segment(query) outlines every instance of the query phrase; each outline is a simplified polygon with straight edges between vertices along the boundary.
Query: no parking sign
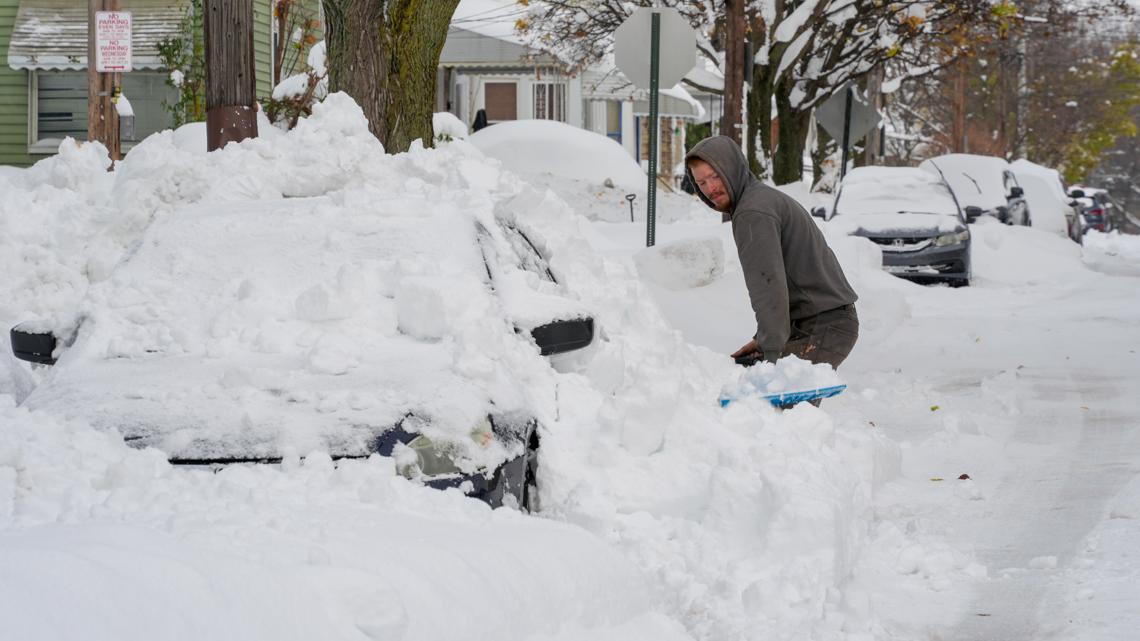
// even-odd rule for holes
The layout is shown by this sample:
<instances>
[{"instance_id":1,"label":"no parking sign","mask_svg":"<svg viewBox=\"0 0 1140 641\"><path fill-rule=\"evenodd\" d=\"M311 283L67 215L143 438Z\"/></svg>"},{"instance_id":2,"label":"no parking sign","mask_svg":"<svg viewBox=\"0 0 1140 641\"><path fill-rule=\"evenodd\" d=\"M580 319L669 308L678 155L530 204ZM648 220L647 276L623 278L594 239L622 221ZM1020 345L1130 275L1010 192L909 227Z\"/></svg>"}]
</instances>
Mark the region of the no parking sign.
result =
<instances>
[{"instance_id":1,"label":"no parking sign","mask_svg":"<svg viewBox=\"0 0 1140 641\"><path fill-rule=\"evenodd\" d=\"M100 11L95 14L96 37L95 50L95 61L96 71L100 73L111 73L128 72L132 70L132 28L130 12L110 12Z\"/></svg>"}]
</instances>

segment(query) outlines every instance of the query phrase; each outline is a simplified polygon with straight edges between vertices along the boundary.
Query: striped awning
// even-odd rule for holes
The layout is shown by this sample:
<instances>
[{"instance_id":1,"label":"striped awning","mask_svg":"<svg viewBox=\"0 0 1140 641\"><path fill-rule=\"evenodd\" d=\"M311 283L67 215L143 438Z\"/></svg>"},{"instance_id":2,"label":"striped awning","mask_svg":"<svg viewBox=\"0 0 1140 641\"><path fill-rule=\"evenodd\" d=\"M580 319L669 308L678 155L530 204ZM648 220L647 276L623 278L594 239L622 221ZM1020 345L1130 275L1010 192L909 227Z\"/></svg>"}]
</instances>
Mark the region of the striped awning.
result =
<instances>
[{"instance_id":1,"label":"striped awning","mask_svg":"<svg viewBox=\"0 0 1140 641\"><path fill-rule=\"evenodd\" d=\"M8 65L15 69L81 70L87 69L88 27L88 2L84 0L21 0L12 33L8 51ZM177 37L190 0L120 0L120 10L132 12L132 66L137 69L162 69L157 46L162 40Z\"/></svg>"}]
</instances>

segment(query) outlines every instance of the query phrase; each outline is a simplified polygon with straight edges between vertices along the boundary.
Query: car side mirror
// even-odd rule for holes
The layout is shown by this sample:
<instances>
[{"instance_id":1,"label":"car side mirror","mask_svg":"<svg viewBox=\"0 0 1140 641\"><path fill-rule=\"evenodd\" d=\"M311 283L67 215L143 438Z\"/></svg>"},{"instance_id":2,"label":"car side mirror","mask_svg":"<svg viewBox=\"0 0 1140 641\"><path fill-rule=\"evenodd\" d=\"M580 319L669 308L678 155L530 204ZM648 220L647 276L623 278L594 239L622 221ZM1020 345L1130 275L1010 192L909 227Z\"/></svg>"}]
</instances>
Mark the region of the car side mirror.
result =
<instances>
[{"instance_id":1,"label":"car side mirror","mask_svg":"<svg viewBox=\"0 0 1140 641\"><path fill-rule=\"evenodd\" d=\"M531 335L540 349L541 355L545 356L567 352L587 347L594 339L594 321L592 317L553 321L535 328L531 331Z\"/></svg>"},{"instance_id":2,"label":"car side mirror","mask_svg":"<svg viewBox=\"0 0 1140 641\"><path fill-rule=\"evenodd\" d=\"M1010 189L1010 198L1020 198L1024 196L1024 191L1020 186L1015 186Z\"/></svg>"},{"instance_id":3,"label":"car side mirror","mask_svg":"<svg viewBox=\"0 0 1140 641\"><path fill-rule=\"evenodd\" d=\"M972 223L976 222L979 217L983 214L983 210L979 207L975 206L968 206L965 208L965 212L966 218L968 223Z\"/></svg>"},{"instance_id":4,"label":"car side mirror","mask_svg":"<svg viewBox=\"0 0 1140 641\"><path fill-rule=\"evenodd\" d=\"M811 210L811 216L822 219L826 219L827 209L821 206L817 206Z\"/></svg>"},{"instance_id":5,"label":"car side mirror","mask_svg":"<svg viewBox=\"0 0 1140 641\"><path fill-rule=\"evenodd\" d=\"M40 364L53 365L57 360L52 356L58 342L55 335L49 331L34 329L29 323L22 323L10 329L10 340L13 354L17 359Z\"/></svg>"},{"instance_id":6,"label":"car side mirror","mask_svg":"<svg viewBox=\"0 0 1140 641\"><path fill-rule=\"evenodd\" d=\"M1070 197L1075 198L1081 198L1085 197L1085 192L1080 189L1074 189L1069 192Z\"/></svg>"}]
</instances>

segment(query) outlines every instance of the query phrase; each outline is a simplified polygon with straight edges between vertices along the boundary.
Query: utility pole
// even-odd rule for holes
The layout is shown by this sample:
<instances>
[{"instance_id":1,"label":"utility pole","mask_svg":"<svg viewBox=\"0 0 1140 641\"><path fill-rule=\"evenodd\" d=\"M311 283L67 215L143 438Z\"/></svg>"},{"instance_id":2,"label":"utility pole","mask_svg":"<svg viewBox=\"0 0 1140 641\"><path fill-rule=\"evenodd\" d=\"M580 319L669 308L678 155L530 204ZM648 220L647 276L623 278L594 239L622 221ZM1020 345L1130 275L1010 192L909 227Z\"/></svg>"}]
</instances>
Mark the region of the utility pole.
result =
<instances>
[{"instance_id":1,"label":"utility pole","mask_svg":"<svg viewBox=\"0 0 1140 641\"><path fill-rule=\"evenodd\" d=\"M1027 153L1028 111L1028 94L1027 49L1026 45L1027 34L1018 34L1017 54L1018 73L1016 91L1016 121L1014 150L1017 158L1025 158Z\"/></svg>"},{"instance_id":2,"label":"utility pole","mask_svg":"<svg viewBox=\"0 0 1140 641\"><path fill-rule=\"evenodd\" d=\"M885 73L884 64L878 64L867 74L866 89L866 95L870 108L880 112L883 105L882 85ZM883 133L881 127L875 127L867 134L864 161L866 165L873 166L882 162L882 139Z\"/></svg>"},{"instance_id":3,"label":"utility pole","mask_svg":"<svg viewBox=\"0 0 1140 641\"><path fill-rule=\"evenodd\" d=\"M960 57L955 63L955 72L953 87L953 98L952 102L953 110L952 133L953 137L951 151L958 153L967 153L968 149L966 128L967 124L966 114L967 108L966 90L967 86L965 57Z\"/></svg>"},{"instance_id":4,"label":"utility pole","mask_svg":"<svg viewBox=\"0 0 1140 641\"><path fill-rule=\"evenodd\" d=\"M742 138L744 69L745 47L745 0L726 0L725 5L726 16L725 43L725 68L724 107L721 134L729 137L739 144Z\"/></svg>"},{"instance_id":5,"label":"utility pole","mask_svg":"<svg viewBox=\"0 0 1140 641\"><path fill-rule=\"evenodd\" d=\"M121 77L119 73L101 73L97 71L96 58L96 13L106 11L119 11L119 0L89 0L87 65L88 85L88 140L101 142L108 150L111 159L115 161L121 158L119 135L119 118L112 99Z\"/></svg>"},{"instance_id":6,"label":"utility pole","mask_svg":"<svg viewBox=\"0 0 1140 641\"><path fill-rule=\"evenodd\" d=\"M257 136L257 122L256 118L253 25L253 0L203 0L206 77L206 89L207 151L213 151L232 141L239 141Z\"/></svg>"}]
</instances>

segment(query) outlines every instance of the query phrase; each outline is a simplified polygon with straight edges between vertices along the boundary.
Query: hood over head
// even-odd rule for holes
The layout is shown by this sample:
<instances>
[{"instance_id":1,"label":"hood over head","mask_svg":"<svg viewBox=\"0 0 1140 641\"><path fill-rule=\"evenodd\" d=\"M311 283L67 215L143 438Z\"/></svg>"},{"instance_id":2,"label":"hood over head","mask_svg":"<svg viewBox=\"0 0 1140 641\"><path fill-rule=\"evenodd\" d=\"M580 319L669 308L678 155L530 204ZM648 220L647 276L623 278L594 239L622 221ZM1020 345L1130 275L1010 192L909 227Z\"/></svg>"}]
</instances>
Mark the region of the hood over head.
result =
<instances>
[{"instance_id":1,"label":"hood over head","mask_svg":"<svg viewBox=\"0 0 1140 641\"><path fill-rule=\"evenodd\" d=\"M727 136L714 136L705 139L694 146L685 156L686 174L702 201L711 208L715 209L714 204L697 188L688 164L691 159L699 159L708 163L718 175L727 188L732 200L732 209L735 210L743 195L745 189L754 178L749 168L748 163L740 146ZM731 212L726 212L723 217L726 221L731 218Z\"/></svg>"}]
</instances>

